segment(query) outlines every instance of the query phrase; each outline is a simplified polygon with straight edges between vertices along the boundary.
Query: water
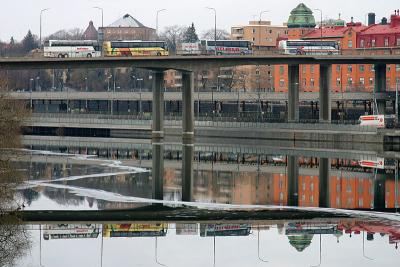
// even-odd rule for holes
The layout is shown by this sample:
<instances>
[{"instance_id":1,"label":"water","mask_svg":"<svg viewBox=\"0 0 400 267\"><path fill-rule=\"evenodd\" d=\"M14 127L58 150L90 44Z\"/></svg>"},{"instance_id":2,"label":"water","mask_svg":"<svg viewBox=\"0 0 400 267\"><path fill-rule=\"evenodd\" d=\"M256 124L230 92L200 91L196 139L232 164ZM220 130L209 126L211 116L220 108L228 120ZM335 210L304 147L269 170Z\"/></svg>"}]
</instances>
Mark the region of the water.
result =
<instances>
[{"instance_id":1,"label":"water","mask_svg":"<svg viewBox=\"0 0 400 267\"><path fill-rule=\"evenodd\" d=\"M148 149L131 153L138 156L109 159L86 155L56 153L52 151L27 151L13 164L27 181L18 186L17 199L23 210L40 217L29 217L23 225L17 220L0 220L0 232L12 232L12 242L5 243L1 265L7 262L12 266L127 266L206 266L397 266L400 261L398 246L400 239L400 216L396 213L400 199L397 166L397 160L361 154L357 159L351 154L346 158L322 158L297 155L257 154L250 150L238 153L228 152L216 153L197 149L191 162L182 162L182 152L166 149L163 153L163 162ZM183 164L193 164L193 175L190 202L182 201L184 183L186 178L182 173ZM154 198L154 178L151 170L156 162L163 171L162 200ZM102 217L107 219L90 219L89 211L98 211L102 216L111 210L119 213L118 217ZM63 218L55 222L50 218L57 213L34 213L39 210L58 210ZM78 222L76 215L68 215L70 210L85 211ZM138 221L131 218L145 218Z\"/></svg>"}]
</instances>

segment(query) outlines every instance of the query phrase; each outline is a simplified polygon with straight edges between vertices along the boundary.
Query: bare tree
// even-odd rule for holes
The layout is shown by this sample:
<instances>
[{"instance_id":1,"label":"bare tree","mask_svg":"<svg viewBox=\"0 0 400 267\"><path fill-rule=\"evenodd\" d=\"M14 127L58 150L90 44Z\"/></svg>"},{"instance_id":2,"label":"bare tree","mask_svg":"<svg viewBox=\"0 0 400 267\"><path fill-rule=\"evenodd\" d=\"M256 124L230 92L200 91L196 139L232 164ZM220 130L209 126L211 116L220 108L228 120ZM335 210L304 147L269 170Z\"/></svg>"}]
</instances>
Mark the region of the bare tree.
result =
<instances>
[{"instance_id":1,"label":"bare tree","mask_svg":"<svg viewBox=\"0 0 400 267\"><path fill-rule=\"evenodd\" d=\"M161 31L160 37L161 39L167 42L169 49L170 52L175 53L177 49L177 44L182 43L183 37L183 35L186 30L186 28L181 26L175 25L173 26L169 26L164 29L162 33Z\"/></svg>"},{"instance_id":2,"label":"bare tree","mask_svg":"<svg viewBox=\"0 0 400 267\"><path fill-rule=\"evenodd\" d=\"M64 40L77 40L82 39L83 31L82 29L78 28L75 28L71 29L66 29L60 30L46 37L45 40L59 39Z\"/></svg>"},{"instance_id":3,"label":"bare tree","mask_svg":"<svg viewBox=\"0 0 400 267\"><path fill-rule=\"evenodd\" d=\"M222 29L217 29L216 34L217 40L226 40L230 38L230 35L226 30ZM214 40L215 36L215 29L210 29L208 30L203 32L202 35L202 39L210 40Z\"/></svg>"}]
</instances>

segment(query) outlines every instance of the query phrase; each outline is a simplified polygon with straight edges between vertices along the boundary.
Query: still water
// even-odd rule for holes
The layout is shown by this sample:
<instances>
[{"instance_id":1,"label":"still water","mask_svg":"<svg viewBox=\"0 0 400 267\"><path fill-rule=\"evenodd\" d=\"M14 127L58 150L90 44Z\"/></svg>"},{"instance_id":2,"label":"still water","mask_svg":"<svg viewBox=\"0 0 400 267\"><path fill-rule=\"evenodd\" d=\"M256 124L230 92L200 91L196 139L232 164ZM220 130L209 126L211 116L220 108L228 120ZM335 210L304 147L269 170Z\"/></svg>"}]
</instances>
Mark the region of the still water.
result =
<instances>
[{"instance_id":1,"label":"still water","mask_svg":"<svg viewBox=\"0 0 400 267\"><path fill-rule=\"evenodd\" d=\"M14 266L232 266L398 266L400 259L398 244L400 240L400 217L397 212L399 201L398 163L394 160L374 157L363 158L323 158L269 154L262 155L249 153L213 153L197 151L192 159L193 173L191 203L183 204L202 209L226 209L232 207L243 210L254 210L260 207L286 209L293 208L332 212L332 216L309 219L292 219L254 220L243 218L238 221L211 220L205 221L191 220L142 222L138 221L58 222L47 223L27 222L23 224L12 223L12 231L0 223L1 232L12 232L20 243L11 242L3 248L3 255L16 255L7 262ZM112 159L76 154L67 154L44 151L29 151L15 163L16 168L25 176L26 182L18 187L18 198L25 210L101 210L136 209L146 207L155 203L172 207L181 205L184 180L182 176L182 156L177 151L165 151L161 162L163 186L162 190L163 200L154 199L152 167L154 158L150 151L133 153L141 157Z\"/></svg>"}]
</instances>

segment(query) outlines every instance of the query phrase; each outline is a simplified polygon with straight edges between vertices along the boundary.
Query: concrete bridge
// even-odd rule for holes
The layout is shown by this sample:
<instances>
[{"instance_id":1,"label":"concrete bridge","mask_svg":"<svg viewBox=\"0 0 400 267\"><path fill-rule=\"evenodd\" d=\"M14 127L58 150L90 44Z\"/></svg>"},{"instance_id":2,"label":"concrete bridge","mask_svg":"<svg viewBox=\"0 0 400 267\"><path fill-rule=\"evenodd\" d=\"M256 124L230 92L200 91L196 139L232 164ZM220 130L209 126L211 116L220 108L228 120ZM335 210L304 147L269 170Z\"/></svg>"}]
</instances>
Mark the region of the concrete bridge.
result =
<instances>
[{"instance_id":1,"label":"concrete bridge","mask_svg":"<svg viewBox=\"0 0 400 267\"><path fill-rule=\"evenodd\" d=\"M162 181L159 177L163 177L163 169L158 167L163 165L164 115L164 70L173 69L182 71L182 104L183 108L182 129L182 142L183 146L182 165L182 176L188 178L183 181L183 200L191 200L191 187L193 175L193 166L192 162L194 147L194 76L193 71L210 68L227 67L243 65L288 65L288 122L295 122L299 120L299 64L320 64L319 120L328 124L331 120L331 105L330 92L332 64L373 64L375 69L375 93L386 93L386 64L400 64L400 55L358 56L296 56L288 55L252 56L196 56L180 57L176 56L166 57L96 58L69 58L65 59L33 58L10 58L0 59L0 70L15 69L25 69L82 68L107 68L128 67L145 68L153 71L153 84L152 88L153 108L152 138L153 154L155 158L153 162L153 189L155 193L154 197L159 198L163 196L156 192L162 192L163 188ZM377 99L378 112L382 115L385 111L386 105L386 99Z\"/></svg>"}]
</instances>

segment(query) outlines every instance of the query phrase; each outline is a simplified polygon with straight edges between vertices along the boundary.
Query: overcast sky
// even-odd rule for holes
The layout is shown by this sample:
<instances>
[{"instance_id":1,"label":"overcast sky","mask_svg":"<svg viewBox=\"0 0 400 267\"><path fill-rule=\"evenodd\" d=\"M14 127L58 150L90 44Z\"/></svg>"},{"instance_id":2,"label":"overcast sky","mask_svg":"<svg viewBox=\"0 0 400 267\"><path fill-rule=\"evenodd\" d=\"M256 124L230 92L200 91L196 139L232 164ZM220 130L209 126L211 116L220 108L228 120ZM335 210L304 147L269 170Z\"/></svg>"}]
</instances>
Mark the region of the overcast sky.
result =
<instances>
[{"instance_id":1,"label":"overcast sky","mask_svg":"<svg viewBox=\"0 0 400 267\"><path fill-rule=\"evenodd\" d=\"M302 1L296 0L200 0L193 1L187 0L158 0L144 1L122 0L14 0L8 1L2 0L2 5L0 9L0 40L9 40L12 35L19 41L30 28L34 34L39 35L39 15L41 9L52 8L43 14L42 31L43 37L60 29L68 29L77 27L85 29L89 21L93 20L96 27L101 26L101 12L91 7L98 6L104 8L104 26L110 24L127 13L131 15L147 26L155 28L156 20L156 10L165 8L168 10L159 14L159 30L169 25L188 25L193 21L199 33L214 27L214 19L212 11L204 8L208 6L216 8L218 28L230 30L230 26L245 24L250 20L258 19L260 11L271 10L263 15L263 20L271 20L273 24L280 25L287 20L290 11ZM375 12L379 21L383 16L390 17L394 9L400 9L400 0L336 0L332 1L324 0L303 0L305 4L312 9L319 8L323 10L323 18L337 18L340 12L344 20L349 21L353 15L355 20L364 22L366 13ZM321 15L315 13L317 21Z\"/></svg>"}]
</instances>

